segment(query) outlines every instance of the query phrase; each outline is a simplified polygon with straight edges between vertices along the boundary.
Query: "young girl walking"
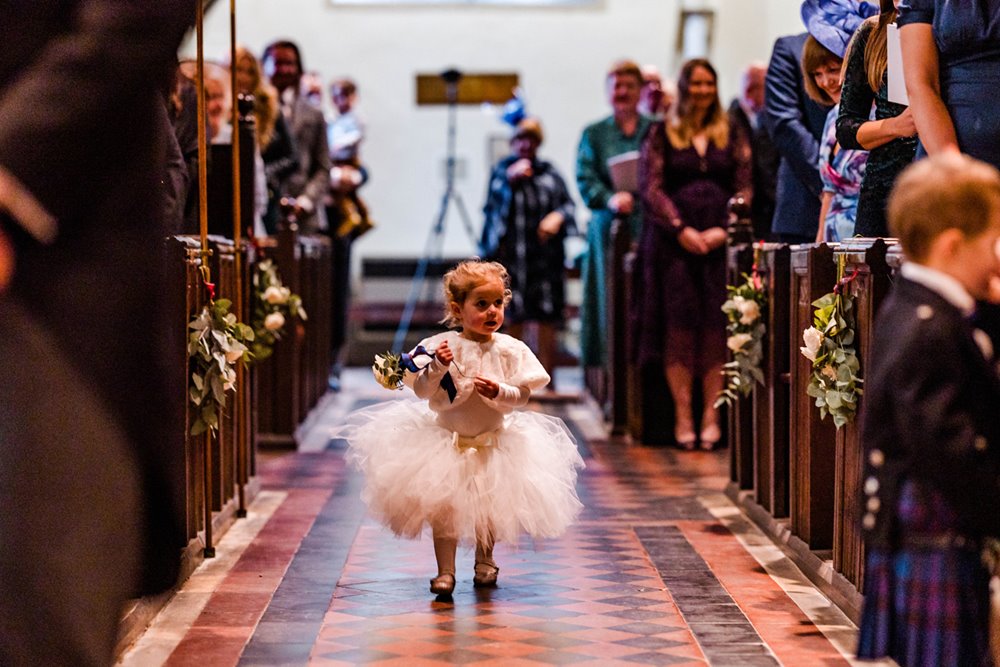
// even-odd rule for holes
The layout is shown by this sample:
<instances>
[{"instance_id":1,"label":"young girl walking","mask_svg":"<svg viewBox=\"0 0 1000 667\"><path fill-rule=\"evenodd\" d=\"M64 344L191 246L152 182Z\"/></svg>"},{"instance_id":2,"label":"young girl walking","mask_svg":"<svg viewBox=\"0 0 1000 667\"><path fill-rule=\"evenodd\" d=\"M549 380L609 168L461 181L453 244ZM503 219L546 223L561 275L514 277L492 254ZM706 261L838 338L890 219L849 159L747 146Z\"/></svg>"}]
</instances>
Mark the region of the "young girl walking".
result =
<instances>
[{"instance_id":1,"label":"young girl walking","mask_svg":"<svg viewBox=\"0 0 1000 667\"><path fill-rule=\"evenodd\" d=\"M585 467L571 435L560 419L532 412L515 410L527 403L532 391L547 386L550 377L525 343L499 332L510 295L508 271L498 262L464 261L444 276L445 324L460 330L443 332L420 342L431 362L402 379L422 401L395 401L356 413L346 437L349 443L348 460L365 474L366 484L361 496L375 516L399 536L416 539L428 527L432 533L438 572L429 585L431 593L450 596L456 584L455 556L458 543L475 546L474 587L496 586L499 568L492 555L496 541L516 543L521 533L545 539L561 534L576 518L582 508L575 490L576 469Z\"/></svg>"}]
</instances>

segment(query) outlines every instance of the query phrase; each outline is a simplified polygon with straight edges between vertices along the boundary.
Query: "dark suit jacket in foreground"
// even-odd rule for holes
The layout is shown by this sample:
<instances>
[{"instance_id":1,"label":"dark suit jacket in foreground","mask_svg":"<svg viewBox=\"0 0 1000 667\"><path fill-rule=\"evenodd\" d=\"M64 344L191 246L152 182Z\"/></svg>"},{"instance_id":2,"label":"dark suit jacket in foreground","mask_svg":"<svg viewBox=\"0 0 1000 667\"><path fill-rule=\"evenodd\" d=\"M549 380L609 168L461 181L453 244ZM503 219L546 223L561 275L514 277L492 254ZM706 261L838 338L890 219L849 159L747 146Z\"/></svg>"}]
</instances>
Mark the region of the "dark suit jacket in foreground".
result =
<instances>
[{"instance_id":1,"label":"dark suit jacket in foreground","mask_svg":"<svg viewBox=\"0 0 1000 667\"><path fill-rule=\"evenodd\" d=\"M1000 536L1000 514L995 506L1000 493L1000 388L995 365L986 359L973 338L973 329L955 306L920 284L900 278L883 305L876 320L870 367L865 373L865 393L862 399L861 434L866 456L866 479L878 480L877 490L870 482L867 495L879 497L881 509L872 513L876 520L868 539L877 548L892 549L900 538L894 520L900 482L910 478L920 487L938 489L960 517L958 529L967 537Z\"/></svg>"},{"instance_id":2,"label":"dark suit jacket in foreground","mask_svg":"<svg viewBox=\"0 0 1000 667\"><path fill-rule=\"evenodd\" d=\"M776 191L776 208L771 230L777 234L789 234L814 238L817 232L822 187L818 169L819 142L829 107L819 106L805 94L800 60L807 33L783 37L775 42L765 81L765 108L763 114L763 122L781 158Z\"/></svg>"},{"instance_id":3,"label":"dark suit jacket in foreground","mask_svg":"<svg viewBox=\"0 0 1000 667\"><path fill-rule=\"evenodd\" d=\"M24 186L58 222L58 238L48 246L37 243L0 214L0 223L15 243L16 267L11 289L0 296L0 359L6 368L0 375L0 617L0 664L98 664L110 660L120 606L126 596L163 591L175 583L185 536L183 498L174 492L183 478L183 453L178 430L184 398L175 388L182 387L183 327L165 318L172 297L164 289L162 178L166 155L161 91L166 89L181 37L194 18L194 0L129 1L113 0L0 0L0 165Z\"/></svg>"}]
</instances>

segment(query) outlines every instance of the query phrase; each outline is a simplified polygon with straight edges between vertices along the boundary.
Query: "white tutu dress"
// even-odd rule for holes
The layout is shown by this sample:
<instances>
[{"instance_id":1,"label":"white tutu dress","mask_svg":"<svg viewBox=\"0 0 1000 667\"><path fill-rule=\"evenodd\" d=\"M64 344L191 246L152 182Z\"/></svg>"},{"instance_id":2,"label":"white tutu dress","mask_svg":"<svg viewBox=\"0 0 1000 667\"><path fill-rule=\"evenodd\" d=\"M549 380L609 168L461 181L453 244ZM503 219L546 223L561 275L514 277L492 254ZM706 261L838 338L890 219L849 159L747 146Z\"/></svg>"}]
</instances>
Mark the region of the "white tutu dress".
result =
<instances>
[{"instance_id":1,"label":"white tutu dress","mask_svg":"<svg viewBox=\"0 0 1000 667\"><path fill-rule=\"evenodd\" d=\"M399 536L417 538L427 526L439 537L453 537L469 545L479 540L515 543L522 532L535 537L557 537L576 519L582 507L575 490L577 469L585 467L572 436L559 418L514 409L527 403L531 390L546 386L549 376L525 343L504 334L494 334L488 342L475 342L450 331L421 341L431 352L446 339L455 357L450 368L435 360L417 374L407 374L406 381L420 399L395 400L361 410L350 417L348 427L338 434L349 442L348 461L364 473L367 482L361 496L375 516ZM491 401L476 392L473 379L479 375L502 384L500 395ZM450 372L458 392L452 402L439 383L446 372Z\"/></svg>"}]
</instances>

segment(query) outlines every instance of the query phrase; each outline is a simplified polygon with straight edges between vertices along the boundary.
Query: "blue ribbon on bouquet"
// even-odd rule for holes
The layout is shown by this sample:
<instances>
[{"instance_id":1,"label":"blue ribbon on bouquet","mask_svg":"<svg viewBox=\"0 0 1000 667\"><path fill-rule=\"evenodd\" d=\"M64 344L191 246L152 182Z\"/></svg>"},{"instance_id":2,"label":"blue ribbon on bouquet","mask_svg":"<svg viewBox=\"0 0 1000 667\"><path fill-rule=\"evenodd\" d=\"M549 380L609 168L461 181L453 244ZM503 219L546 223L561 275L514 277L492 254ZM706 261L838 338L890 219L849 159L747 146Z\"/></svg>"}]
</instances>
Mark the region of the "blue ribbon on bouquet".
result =
<instances>
[{"instance_id":1,"label":"blue ribbon on bouquet","mask_svg":"<svg viewBox=\"0 0 1000 667\"><path fill-rule=\"evenodd\" d=\"M400 356L400 362L403 367L412 372L418 372L423 369L415 363L414 357L425 356L435 359L435 353L429 352L423 345L419 345L408 353L403 352ZM446 391L450 402L454 402L457 395L457 388L451 375L450 372L446 372L439 382L439 386Z\"/></svg>"}]
</instances>

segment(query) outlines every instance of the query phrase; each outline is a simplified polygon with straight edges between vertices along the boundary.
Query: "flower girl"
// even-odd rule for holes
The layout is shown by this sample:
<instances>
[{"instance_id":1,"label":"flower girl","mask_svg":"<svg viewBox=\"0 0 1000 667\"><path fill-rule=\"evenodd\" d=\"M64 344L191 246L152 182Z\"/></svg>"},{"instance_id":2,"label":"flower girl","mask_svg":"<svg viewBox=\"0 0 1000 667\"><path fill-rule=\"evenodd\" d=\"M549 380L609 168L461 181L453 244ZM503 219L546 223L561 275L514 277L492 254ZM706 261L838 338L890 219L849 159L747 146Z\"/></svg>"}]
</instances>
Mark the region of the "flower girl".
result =
<instances>
[{"instance_id":1,"label":"flower girl","mask_svg":"<svg viewBox=\"0 0 1000 667\"><path fill-rule=\"evenodd\" d=\"M506 269L496 262L464 261L444 276L446 325L461 328L426 338L412 355L402 355L409 374L379 358L373 368L384 384L406 383L422 401L404 400L372 407L356 414L345 437L349 443L348 460L366 475L363 498L374 515L401 537L417 538L428 526L432 532L438 573L429 586L432 593L449 596L455 587L455 559L458 542L475 546L474 587L495 586L499 569L492 556L495 541L516 542L521 533L543 538L560 535L576 518L582 508L575 490L576 469L584 466L574 441L561 420L533 412L515 410L527 403L531 392L547 385L550 378L525 343L497 331L504 322L504 309L510 298L509 279ZM412 359L422 354L432 360L421 368Z\"/></svg>"}]
</instances>

